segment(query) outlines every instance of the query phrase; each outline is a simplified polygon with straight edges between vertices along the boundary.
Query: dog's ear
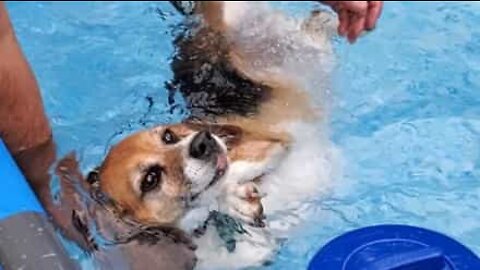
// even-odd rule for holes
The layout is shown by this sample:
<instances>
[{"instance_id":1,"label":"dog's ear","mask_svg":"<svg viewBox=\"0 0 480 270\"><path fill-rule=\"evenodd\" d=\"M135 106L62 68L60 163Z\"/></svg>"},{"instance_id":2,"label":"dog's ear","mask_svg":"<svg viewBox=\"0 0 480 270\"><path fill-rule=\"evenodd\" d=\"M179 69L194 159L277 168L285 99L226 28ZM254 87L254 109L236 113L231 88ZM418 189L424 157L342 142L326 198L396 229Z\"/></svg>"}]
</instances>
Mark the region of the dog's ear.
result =
<instances>
[{"instance_id":1,"label":"dog's ear","mask_svg":"<svg viewBox=\"0 0 480 270\"><path fill-rule=\"evenodd\" d=\"M74 153L68 155L58 162L56 169L56 173L60 181L59 210L62 214L62 228L66 236L78 244L87 251L94 252L98 251L99 247L92 233L92 231L104 238L113 240L115 233L124 232L127 229L121 228L122 223L118 223L117 219L122 213L119 214L113 202L103 194L99 188L100 176L98 167L94 169L85 177L81 173Z\"/></svg>"},{"instance_id":2,"label":"dog's ear","mask_svg":"<svg viewBox=\"0 0 480 270\"><path fill-rule=\"evenodd\" d=\"M88 229L89 224L87 199L86 201L87 187L84 178L79 169L77 160L74 153L70 153L63 158L56 164L55 173L59 181L60 189L57 195L59 203L49 209L50 214L54 217L56 223L60 228L65 236L79 245L86 250L91 251L94 246L90 241L90 237Z\"/></svg>"},{"instance_id":3,"label":"dog's ear","mask_svg":"<svg viewBox=\"0 0 480 270\"><path fill-rule=\"evenodd\" d=\"M203 130L207 130L219 137L223 139L229 148L230 147L237 145L241 140L244 134L242 129L238 126L228 124L212 123L207 123L199 121L189 120L184 123L190 128L197 131Z\"/></svg>"}]
</instances>

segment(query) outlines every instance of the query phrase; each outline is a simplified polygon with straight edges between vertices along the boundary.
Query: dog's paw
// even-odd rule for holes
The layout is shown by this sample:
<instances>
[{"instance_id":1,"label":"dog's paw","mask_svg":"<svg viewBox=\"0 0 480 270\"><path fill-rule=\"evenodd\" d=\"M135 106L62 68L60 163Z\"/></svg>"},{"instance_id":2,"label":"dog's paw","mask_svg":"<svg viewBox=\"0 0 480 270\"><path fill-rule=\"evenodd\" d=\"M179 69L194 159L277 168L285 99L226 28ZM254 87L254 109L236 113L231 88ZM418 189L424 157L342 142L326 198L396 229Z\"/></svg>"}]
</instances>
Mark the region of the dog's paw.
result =
<instances>
[{"instance_id":1,"label":"dog's paw","mask_svg":"<svg viewBox=\"0 0 480 270\"><path fill-rule=\"evenodd\" d=\"M231 188L228 197L227 195L228 210L229 214L233 217L239 219L252 226L257 227L264 227L265 225L264 221L265 217L261 200L264 195L260 191L259 187L255 183L251 182L246 183L238 184Z\"/></svg>"}]
</instances>

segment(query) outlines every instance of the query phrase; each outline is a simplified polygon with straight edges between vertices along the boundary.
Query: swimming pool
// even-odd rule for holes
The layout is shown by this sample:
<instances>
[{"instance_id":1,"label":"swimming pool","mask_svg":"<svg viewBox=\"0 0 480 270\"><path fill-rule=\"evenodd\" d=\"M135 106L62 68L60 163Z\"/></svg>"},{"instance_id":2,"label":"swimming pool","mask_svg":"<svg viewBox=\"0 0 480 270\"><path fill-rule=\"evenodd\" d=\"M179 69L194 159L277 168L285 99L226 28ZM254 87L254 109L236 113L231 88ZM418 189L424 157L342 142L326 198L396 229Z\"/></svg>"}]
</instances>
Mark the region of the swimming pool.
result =
<instances>
[{"instance_id":1,"label":"swimming pool","mask_svg":"<svg viewBox=\"0 0 480 270\"><path fill-rule=\"evenodd\" d=\"M480 30L477 26L480 21L480 4L463 2L447 3L412 3L392 2L387 4L377 30L362 39L354 46L338 42L339 68L333 97L335 102L332 114L333 139L341 149L345 162L341 184L330 197L315 204L311 210L316 216L296 237L288 240L275 263L267 269L303 269L317 249L327 241L346 230L379 223L403 223L422 226L449 234L480 254L480 212L478 208L480 200L480 91ZM173 51L171 36L181 18L167 3L26 3L12 2L7 4L23 48L37 75L59 148L59 157L73 149L80 155L82 168L86 171L100 162L109 144L139 128L162 122L180 121L187 113L180 95L168 100L164 84L172 77L168 64ZM281 2L276 4L296 15L305 14L312 3Z\"/></svg>"}]
</instances>

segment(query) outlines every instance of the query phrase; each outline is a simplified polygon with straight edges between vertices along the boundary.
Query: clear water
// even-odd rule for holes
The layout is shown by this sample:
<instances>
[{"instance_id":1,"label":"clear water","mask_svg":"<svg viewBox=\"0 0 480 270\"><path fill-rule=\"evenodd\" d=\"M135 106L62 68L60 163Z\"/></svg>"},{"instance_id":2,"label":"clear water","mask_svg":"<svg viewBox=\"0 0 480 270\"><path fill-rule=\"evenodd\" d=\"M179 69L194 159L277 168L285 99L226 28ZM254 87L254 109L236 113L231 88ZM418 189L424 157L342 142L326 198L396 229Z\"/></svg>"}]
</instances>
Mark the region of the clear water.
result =
<instances>
[{"instance_id":1,"label":"clear water","mask_svg":"<svg viewBox=\"0 0 480 270\"><path fill-rule=\"evenodd\" d=\"M318 248L342 232L363 226L384 223L400 223L417 225L440 231L454 237L480 254L480 142L480 3L454 2L446 3L388 2L377 30L366 36L353 46L338 42L339 67L334 94L335 104L332 114L333 140L339 145L345 158L344 177L339 188L328 198L315 204L316 215L303 230L285 244L276 262L268 269L300 269L305 267ZM86 171L100 162L108 145L136 129L158 123L180 121L186 114L181 96L168 103L164 83L172 77L168 64L173 51L171 38L174 27L181 19L167 3L28 3L12 2L7 4L22 46L38 77L59 148L59 156L75 149L81 160L82 168ZM313 4L283 2L275 4L295 15L302 16ZM149 99L154 102L149 110Z\"/></svg>"}]
</instances>

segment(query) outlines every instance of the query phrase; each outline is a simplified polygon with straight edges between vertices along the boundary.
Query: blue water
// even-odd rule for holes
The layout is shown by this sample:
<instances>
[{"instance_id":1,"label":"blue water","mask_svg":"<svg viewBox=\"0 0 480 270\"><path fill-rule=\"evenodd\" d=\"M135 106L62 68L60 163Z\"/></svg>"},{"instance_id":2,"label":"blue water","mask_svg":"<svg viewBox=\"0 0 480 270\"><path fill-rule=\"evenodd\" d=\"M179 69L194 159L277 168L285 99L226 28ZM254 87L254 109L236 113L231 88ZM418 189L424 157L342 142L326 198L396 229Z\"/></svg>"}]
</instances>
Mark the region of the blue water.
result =
<instances>
[{"instance_id":1,"label":"blue water","mask_svg":"<svg viewBox=\"0 0 480 270\"><path fill-rule=\"evenodd\" d=\"M446 3L388 2L377 29L352 46L342 41L338 45L339 67L336 75L332 119L332 138L342 151L345 163L341 184L330 197L315 204L316 217L293 239L288 240L271 269L303 269L317 249L335 236L350 229L381 223L402 223L421 226L440 231L457 239L480 254L480 68L480 3L454 2ZM13 2L7 4L23 48L37 76L59 148L59 156L73 150L77 152L85 171L97 165L102 159L108 146L130 132L159 123L180 121L187 113L180 95L168 103L164 83L172 77L168 64L173 51L171 36L181 19L167 3L27 3ZM302 16L313 4L284 2L275 4L294 15ZM154 102L149 110L149 100Z\"/></svg>"}]
</instances>

